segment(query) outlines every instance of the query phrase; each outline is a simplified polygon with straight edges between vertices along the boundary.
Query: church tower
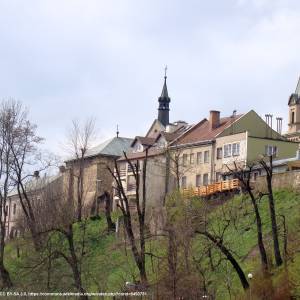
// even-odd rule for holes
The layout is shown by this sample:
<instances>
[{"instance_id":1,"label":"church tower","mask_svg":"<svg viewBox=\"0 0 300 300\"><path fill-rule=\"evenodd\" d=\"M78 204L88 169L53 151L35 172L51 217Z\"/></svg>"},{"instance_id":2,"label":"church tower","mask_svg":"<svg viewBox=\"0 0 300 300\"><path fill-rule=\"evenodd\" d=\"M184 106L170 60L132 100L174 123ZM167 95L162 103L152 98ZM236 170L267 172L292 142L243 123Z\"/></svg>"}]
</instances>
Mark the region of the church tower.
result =
<instances>
[{"instance_id":1,"label":"church tower","mask_svg":"<svg viewBox=\"0 0 300 300\"><path fill-rule=\"evenodd\" d=\"M165 70L164 83L161 95L158 99L159 104L158 111L158 119L161 123L163 125L166 127L169 123L169 104L171 100L168 95L167 85L166 80L167 79L166 72L166 68Z\"/></svg>"},{"instance_id":2,"label":"church tower","mask_svg":"<svg viewBox=\"0 0 300 300\"><path fill-rule=\"evenodd\" d=\"M288 130L288 134L292 134L298 132L300 132L300 77L295 91L291 96L290 96L288 104L289 108L289 115Z\"/></svg>"}]
</instances>

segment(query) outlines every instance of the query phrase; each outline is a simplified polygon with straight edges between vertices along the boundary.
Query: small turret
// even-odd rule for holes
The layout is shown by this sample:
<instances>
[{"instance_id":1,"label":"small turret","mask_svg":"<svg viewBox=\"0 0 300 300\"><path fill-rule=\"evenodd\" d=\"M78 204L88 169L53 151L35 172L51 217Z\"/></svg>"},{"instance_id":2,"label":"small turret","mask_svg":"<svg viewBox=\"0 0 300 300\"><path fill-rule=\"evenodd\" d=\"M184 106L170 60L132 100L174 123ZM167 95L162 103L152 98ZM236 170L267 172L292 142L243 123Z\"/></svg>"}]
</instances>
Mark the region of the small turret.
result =
<instances>
[{"instance_id":1,"label":"small turret","mask_svg":"<svg viewBox=\"0 0 300 300\"><path fill-rule=\"evenodd\" d=\"M165 69L164 83L161 95L158 99L159 104L158 111L158 120L166 127L169 123L169 104L171 100L169 96L168 95L167 82L166 84L167 75L166 77L167 66Z\"/></svg>"}]
</instances>

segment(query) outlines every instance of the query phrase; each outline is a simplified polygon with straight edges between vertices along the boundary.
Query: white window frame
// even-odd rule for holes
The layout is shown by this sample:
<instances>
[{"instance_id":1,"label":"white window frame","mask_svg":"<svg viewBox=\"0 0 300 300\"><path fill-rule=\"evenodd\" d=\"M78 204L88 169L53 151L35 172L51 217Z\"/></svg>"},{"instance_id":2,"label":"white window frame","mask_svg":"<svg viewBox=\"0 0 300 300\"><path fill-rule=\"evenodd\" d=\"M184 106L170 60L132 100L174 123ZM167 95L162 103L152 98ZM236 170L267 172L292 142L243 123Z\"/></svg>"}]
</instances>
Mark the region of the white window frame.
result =
<instances>
[{"instance_id":1,"label":"white window frame","mask_svg":"<svg viewBox=\"0 0 300 300\"><path fill-rule=\"evenodd\" d=\"M239 156L240 154L240 142L234 142L236 143L232 143L231 150L232 152L232 156Z\"/></svg>"},{"instance_id":2,"label":"white window frame","mask_svg":"<svg viewBox=\"0 0 300 300\"><path fill-rule=\"evenodd\" d=\"M205 152L204 150L204 158L203 159L204 163L209 163L210 159L210 152L211 151L207 150ZM205 154L207 154L207 161L206 159L206 155Z\"/></svg>"},{"instance_id":3,"label":"white window frame","mask_svg":"<svg viewBox=\"0 0 300 300\"><path fill-rule=\"evenodd\" d=\"M187 189L187 178L188 177L184 176L181 178L181 188L185 189L186 187Z\"/></svg>"},{"instance_id":4,"label":"white window frame","mask_svg":"<svg viewBox=\"0 0 300 300\"><path fill-rule=\"evenodd\" d=\"M216 157L217 161L218 159L222 159L223 157L223 148L221 147L217 147L216 152ZM219 157L218 153L219 154L218 152L219 150L221 155Z\"/></svg>"},{"instance_id":5,"label":"white window frame","mask_svg":"<svg viewBox=\"0 0 300 300\"><path fill-rule=\"evenodd\" d=\"M203 174L203 181L202 179L203 185L208 185L209 183L209 175L210 174L207 173ZM204 178L207 177L207 183L204 182Z\"/></svg>"},{"instance_id":6,"label":"white window frame","mask_svg":"<svg viewBox=\"0 0 300 300\"><path fill-rule=\"evenodd\" d=\"M231 157L232 155L232 145L231 143L229 144L225 144L223 147L223 156L224 158Z\"/></svg>"},{"instance_id":7,"label":"white window frame","mask_svg":"<svg viewBox=\"0 0 300 300\"><path fill-rule=\"evenodd\" d=\"M190 164L194 164L195 160L195 156L194 153L191 153L190 156Z\"/></svg>"},{"instance_id":8,"label":"white window frame","mask_svg":"<svg viewBox=\"0 0 300 300\"><path fill-rule=\"evenodd\" d=\"M199 152L197 152L197 158L196 156L197 162L198 166L200 164L202 164L203 160L203 155L201 151Z\"/></svg>"},{"instance_id":9,"label":"white window frame","mask_svg":"<svg viewBox=\"0 0 300 300\"><path fill-rule=\"evenodd\" d=\"M270 156L274 156L278 155L278 149L276 145L266 145L265 148L265 155Z\"/></svg>"}]
</instances>

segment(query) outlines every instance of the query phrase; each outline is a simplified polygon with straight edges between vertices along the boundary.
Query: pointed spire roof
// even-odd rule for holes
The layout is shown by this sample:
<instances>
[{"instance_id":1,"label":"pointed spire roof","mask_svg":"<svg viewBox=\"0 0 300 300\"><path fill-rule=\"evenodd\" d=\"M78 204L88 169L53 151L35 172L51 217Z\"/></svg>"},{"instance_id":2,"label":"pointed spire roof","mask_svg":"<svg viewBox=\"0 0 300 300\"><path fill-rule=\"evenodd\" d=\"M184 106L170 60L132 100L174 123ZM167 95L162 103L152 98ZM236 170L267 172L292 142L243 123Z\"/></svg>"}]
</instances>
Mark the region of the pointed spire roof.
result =
<instances>
[{"instance_id":1,"label":"pointed spire roof","mask_svg":"<svg viewBox=\"0 0 300 300\"><path fill-rule=\"evenodd\" d=\"M295 92L295 95L296 93L299 97L300 95L300 77L299 77L297 85Z\"/></svg>"},{"instance_id":2,"label":"pointed spire roof","mask_svg":"<svg viewBox=\"0 0 300 300\"><path fill-rule=\"evenodd\" d=\"M161 95L160 99L161 98L169 98L168 93L167 84L166 82L167 76L164 76L164 83Z\"/></svg>"},{"instance_id":3,"label":"pointed spire roof","mask_svg":"<svg viewBox=\"0 0 300 300\"><path fill-rule=\"evenodd\" d=\"M300 77L299 77L295 92L289 97L288 105L291 105L300 104Z\"/></svg>"}]
</instances>

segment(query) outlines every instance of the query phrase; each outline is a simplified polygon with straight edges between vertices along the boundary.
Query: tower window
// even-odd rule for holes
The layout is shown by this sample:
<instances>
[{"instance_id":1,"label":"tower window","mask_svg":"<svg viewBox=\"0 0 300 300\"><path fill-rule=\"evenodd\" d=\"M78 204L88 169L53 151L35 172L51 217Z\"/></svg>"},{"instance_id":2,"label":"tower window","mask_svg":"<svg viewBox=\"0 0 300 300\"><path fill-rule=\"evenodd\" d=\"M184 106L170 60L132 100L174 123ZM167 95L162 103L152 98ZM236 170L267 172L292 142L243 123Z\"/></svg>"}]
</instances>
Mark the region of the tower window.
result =
<instances>
[{"instance_id":1,"label":"tower window","mask_svg":"<svg viewBox=\"0 0 300 300\"><path fill-rule=\"evenodd\" d=\"M293 110L291 117L291 123L295 123L295 113Z\"/></svg>"}]
</instances>

